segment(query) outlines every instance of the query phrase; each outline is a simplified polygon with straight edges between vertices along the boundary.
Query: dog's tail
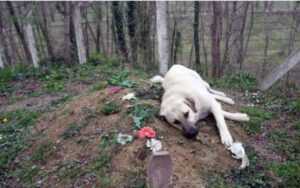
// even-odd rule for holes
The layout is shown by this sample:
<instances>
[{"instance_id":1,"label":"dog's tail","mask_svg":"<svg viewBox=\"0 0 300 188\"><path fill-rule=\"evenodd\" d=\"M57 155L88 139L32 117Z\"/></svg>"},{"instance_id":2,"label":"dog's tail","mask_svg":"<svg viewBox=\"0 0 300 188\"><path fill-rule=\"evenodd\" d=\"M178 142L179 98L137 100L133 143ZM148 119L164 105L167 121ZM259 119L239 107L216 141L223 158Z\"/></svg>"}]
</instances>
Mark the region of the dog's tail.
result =
<instances>
[{"instance_id":1,"label":"dog's tail","mask_svg":"<svg viewBox=\"0 0 300 188\"><path fill-rule=\"evenodd\" d=\"M149 80L153 83L163 83L164 79L164 78L158 75L155 76Z\"/></svg>"},{"instance_id":2,"label":"dog's tail","mask_svg":"<svg viewBox=\"0 0 300 188\"><path fill-rule=\"evenodd\" d=\"M225 118L230 119L236 121L249 121L249 116L247 114L241 113L232 113L224 111L223 110L223 114Z\"/></svg>"}]
</instances>

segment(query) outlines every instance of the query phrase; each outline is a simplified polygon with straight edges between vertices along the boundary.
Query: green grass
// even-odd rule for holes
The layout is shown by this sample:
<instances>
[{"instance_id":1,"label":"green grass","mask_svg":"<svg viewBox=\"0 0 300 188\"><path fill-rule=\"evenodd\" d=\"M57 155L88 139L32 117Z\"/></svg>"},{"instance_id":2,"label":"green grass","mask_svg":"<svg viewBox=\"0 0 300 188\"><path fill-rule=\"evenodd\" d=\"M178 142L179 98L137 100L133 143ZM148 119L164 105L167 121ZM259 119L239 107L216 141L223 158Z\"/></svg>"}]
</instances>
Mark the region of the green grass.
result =
<instances>
[{"instance_id":1,"label":"green grass","mask_svg":"<svg viewBox=\"0 0 300 188\"><path fill-rule=\"evenodd\" d=\"M279 163L273 163L270 167L272 171L282 179L282 185L284 185L284 187L296 188L299 187L300 179L300 164L299 160L297 161L287 161Z\"/></svg>"},{"instance_id":2,"label":"green grass","mask_svg":"<svg viewBox=\"0 0 300 188\"><path fill-rule=\"evenodd\" d=\"M294 102L293 100L289 106L290 111L296 113L300 113L300 98L295 99Z\"/></svg>"},{"instance_id":3,"label":"green grass","mask_svg":"<svg viewBox=\"0 0 300 188\"><path fill-rule=\"evenodd\" d=\"M64 131L61 135L61 136L63 139L67 139L72 137L76 135L76 133L80 131L82 128L82 126L81 126L76 123L71 123L71 125L70 123L65 131L64 129Z\"/></svg>"},{"instance_id":4,"label":"green grass","mask_svg":"<svg viewBox=\"0 0 300 188\"><path fill-rule=\"evenodd\" d=\"M123 181L122 183L124 187L129 187L142 188L146 188L146 176L144 167L139 167L131 170L127 170L123 173L123 177L122 181Z\"/></svg>"},{"instance_id":5,"label":"green grass","mask_svg":"<svg viewBox=\"0 0 300 188\"><path fill-rule=\"evenodd\" d=\"M100 187L106 187L110 185L111 185L111 180L107 177L106 176L106 169L109 165L111 161L113 154L114 149L116 145L116 141L114 137L112 132L107 134L104 133L100 135L99 140L100 143L97 151L92 158L92 160L89 166L89 170L93 175L97 177L97 179L95 183L95 186Z\"/></svg>"},{"instance_id":6,"label":"green grass","mask_svg":"<svg viewBox=\"0 0 300 188\"><path fill-rule=\"evenodd\" d=\"M42 143L41 144L39 148L35 149L32 155L31 160L34 162L45 163L48 156L53 154L53 149L54 143L51 141L46 141Z\"/></svg>"},{"instance_id":7,"label":"green grass","mask_svg":"<svg viewBox=\"0 0 300 188\"><path fill-rule=\"evenodd\" d=\"M228 75L224 76L221 78L217 79L213 81L213 84L222 87L227 87L235 89L240 91L243 90L254 90L256 86L256 82L254 78L248 73L238 73L240 74Z\"/></svg>"},{"instance_id":8,"label":"green grass","mask_svg":"<svg viewBox=\"0 0 300 188\"><path fill-rule=\"evenodd\" d=\"M274 117L274 113L269 111L267 111L258 107L245 106L243 109L243 112L247 113L248 115L263 119L264 120L269 120Z\"/></svg>"},{"instance_id":9,"label":"green grass","mask_svg":"<svg viewBox=\"0 0 300 188\"><path fill-rule=\"evenodd\" d=\"M298 130L288 131L284 131L274 130L270 132L269 137L270 141L272 141L275 150L280 153L285 155L290 160L297 160L297 156L299 159L300 143L300 131Z\"/></svg>"},{"instance_id":10,"label":"green grass","mask_svg":"<svg viewBox=\"0 0 300 188\"><path fill-rule=\"evenodd\" d=\"M90 89L90 91L97 91L107 88L108 84L106 81L101 81L93 85Z\"/></svg>"},{"instance_id":11,"label":"green grass","mask_svg":"<svg viewBox=\"0 0 300 188\"><path fill-rule=\"evenodd\" d=\"M40 168L35 165L23 165L23 166L12 173L11 176L16 177L18 177L21 181L22 182L26 184L24 186L29 183L28 187L32 182L33 184L33 178L40 173Z\"/></svg>"},{"instance_id":12,"label":"green grass","mask_svg":"<svg viewBox=\"0 0 300 188\"><path fill-rule=\"evenodd\" d=\"M0 69L0 93L5 92L10 92L11 89L7 87L8 82L12 81L13 80L23 80L28 77L36 75L38 71L32 67L28 66L27 66L23 63L18 63L17 66L13 67L5 67L4 69Z\"/></svg>"},{"instance_id":13,"label":"green grass","mask_svg":"<svg viewBox=\"0 0 300 188\"><path fill-rule=\"evenodd\" d=\"M245 106L243 109L243 112L247 113L250 117L250 121L249 121L245 124L249 125L246 128L247 131L253 134L260 133L264 125L266 120L270 120L273 116L274 118L274 113L260 108L256 107Z\"/></svg>"},{"instance_id":14,"label":"green grass","mask_svg":"<svg viewBox=\"0 0 300 188\"><path fill-rule=\"evenodd\" d=\"M0 115L0 133L1 137L0 142L0 170L4 169L13 161L20 151L26 147L25 139L27 134L29 130L36 122L38 117L38 113L22 109L23 110L18 110L14 111L6 112ZM9 121L4 124L3 120L5 118Z\"/></svg>"},{"instance_id":15,"label":"green grass","mask_svg":"<svg viewBox=\"0 0 300 188\"><path fill-rule=\"evenodd\" d=\"M115 114L119 112L121 110L121 106L119 102L111 101L109 102L107 102L102 105L100 110L102 114L107 115Z\"/></svg>"}]
</instances>

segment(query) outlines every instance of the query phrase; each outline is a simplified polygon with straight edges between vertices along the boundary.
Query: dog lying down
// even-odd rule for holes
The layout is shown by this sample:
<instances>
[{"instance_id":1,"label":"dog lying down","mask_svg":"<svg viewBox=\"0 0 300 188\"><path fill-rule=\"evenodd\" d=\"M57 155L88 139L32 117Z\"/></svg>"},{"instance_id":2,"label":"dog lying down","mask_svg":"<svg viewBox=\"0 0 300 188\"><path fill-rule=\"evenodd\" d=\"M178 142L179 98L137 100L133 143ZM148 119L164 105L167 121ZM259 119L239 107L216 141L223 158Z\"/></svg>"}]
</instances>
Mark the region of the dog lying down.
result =
<instances>
[{"instance_id":1,"label":"dog lying down","mask_svg":"<svg viewBox=\"0 0 300 188\"><path fill-rule=\"evenodd\" d=\"M151 82L156 83L162 83L164 90L161 106L159 114L166 119L169 124L181 130L184 136L188 138L193 138L197 136L198 130L195 126L198 120L200 120L206 117L211 113L215 117L222 144L229 148L233 144L233 140L225 121L225 118L237 121L249 121L249 118L247 114L239 113L232 113L223 111L219 101L232 105L235 104L233 100L229 98L222 92L211 89L208 83L203 80L196 72L181 65L173 65L166 74L164 78L160 76L156 76L151 79Z\"/></svg>"}]
</instances>

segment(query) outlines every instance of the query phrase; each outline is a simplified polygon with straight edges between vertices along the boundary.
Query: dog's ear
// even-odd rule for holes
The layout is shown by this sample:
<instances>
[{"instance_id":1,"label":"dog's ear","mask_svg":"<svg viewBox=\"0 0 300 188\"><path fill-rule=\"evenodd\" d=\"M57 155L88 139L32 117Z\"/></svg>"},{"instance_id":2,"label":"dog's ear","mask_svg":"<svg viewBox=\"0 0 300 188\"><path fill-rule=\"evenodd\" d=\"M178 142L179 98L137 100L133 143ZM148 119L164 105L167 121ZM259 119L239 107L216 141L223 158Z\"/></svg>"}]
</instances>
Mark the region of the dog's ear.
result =
<instances>
[{"instance_id":1,"label":"dog's ear","mask_svg":"<svg viewBox=\"0 0 300 188\"><path fill-rule=\"evenodd\" d=\"M195 105L195 101L191 98L185 98L185 99L184 103L188 105L192 110L194 113L197 113L197 110Z\"/></svg>"}]
</instances>

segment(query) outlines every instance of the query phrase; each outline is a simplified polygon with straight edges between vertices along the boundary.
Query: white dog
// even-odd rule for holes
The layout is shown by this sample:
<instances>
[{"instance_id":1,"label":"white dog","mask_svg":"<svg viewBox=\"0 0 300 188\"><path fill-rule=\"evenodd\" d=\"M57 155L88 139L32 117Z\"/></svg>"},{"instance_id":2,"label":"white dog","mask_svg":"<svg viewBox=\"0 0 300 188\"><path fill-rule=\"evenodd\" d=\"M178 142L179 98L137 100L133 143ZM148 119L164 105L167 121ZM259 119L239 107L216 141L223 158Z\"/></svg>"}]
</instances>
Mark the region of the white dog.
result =
<instances>
[{"instance_id":1,"label":"white dog","mask_svg":"<svg viewBox=\"0 0 300 188\"><path fill-rule=\"evenodd\" d=\"M211 113L213 114L216 120L222 142L226 147L230 147L232 145L233 141L232 137L225 122L224 117L232 120L241 121L249 121L249 118L247 114L237 113L230 113L222 110L220 103L215 100L218 100L228 104L233 105L234 101L226 96L224 93L211 89L208 83L202 80L202 79L196 72L181 65L173 65L163 78L160 76L156 76L151 79L151 82L156 83L162 83L164 90L160 111L160 116L164 117L170 124L181 130L186 137L191 138L195 137L198 133L196 126L197 121L206 117Z\"/></svg>"}]
</instances>

